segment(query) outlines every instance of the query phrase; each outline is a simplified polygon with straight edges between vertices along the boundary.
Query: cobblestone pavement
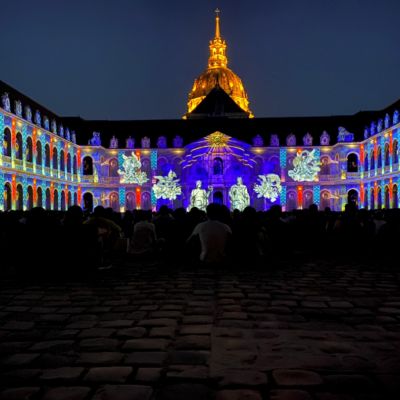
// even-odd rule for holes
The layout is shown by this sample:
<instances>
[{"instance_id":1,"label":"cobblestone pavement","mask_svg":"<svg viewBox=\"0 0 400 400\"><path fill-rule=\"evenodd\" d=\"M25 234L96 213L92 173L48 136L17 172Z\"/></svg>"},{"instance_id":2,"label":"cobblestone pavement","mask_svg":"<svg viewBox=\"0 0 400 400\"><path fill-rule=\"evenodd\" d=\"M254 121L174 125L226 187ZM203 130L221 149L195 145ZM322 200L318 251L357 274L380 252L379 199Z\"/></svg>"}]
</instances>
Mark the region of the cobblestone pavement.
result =
<instances>
[{"instance_id":1,"label":"cobblestone pavement","mask_svg":"<svg viewBox=\"0 0 400 400\"><path fill-rule=\"evenodd\" d=\"M208 399L225 400L347 400L400 399L400 271L356 265L337 265L333 261L293 266L288 265L266 271L253 271L244 266L242 271L127 269L104 271L92 281L80 282L24 283L4 279L0 284L0 399L92 400L204 400Z\"/></svg>"}]
</instances>

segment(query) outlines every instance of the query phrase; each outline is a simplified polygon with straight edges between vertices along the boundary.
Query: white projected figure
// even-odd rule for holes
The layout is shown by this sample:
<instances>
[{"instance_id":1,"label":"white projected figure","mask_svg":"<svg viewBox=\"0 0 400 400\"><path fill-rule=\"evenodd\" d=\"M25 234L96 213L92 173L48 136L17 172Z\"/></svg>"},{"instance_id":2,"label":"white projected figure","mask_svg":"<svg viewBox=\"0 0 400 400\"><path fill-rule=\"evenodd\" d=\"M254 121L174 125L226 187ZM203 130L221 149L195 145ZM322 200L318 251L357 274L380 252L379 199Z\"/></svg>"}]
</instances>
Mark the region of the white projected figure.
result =
<instances>
[{"instance_id":1,"label":"white projected figure","mask_svg":"<svg viewBox=\"0 0 400 400\"><path fill-rule=\"evenodd\" d=\"M194 207L195 207L201 210L205 211L209 201L209 197L213 189L212 186L209 186L207 192L206 190L201 188L202 184L203 183L199 180L197 181L196 182L196 188L191 191L189 210Z\"/></svg>"},{"instance_id":2,"label":"white projected figure","mask_svg":"<svg viewBox=\"0 0 400 400\"><path fill-rule=\"evenodd\" d=\"M305 150L301 151L303 152L298 153L293 162L294 169L288 171L288 175L295 181L313 181L316 179L317 175L320 170L320 163L319 159L315 156L315 149L311 151Z\"/></svg>"},{"instance_id":3,"label":"white projected figure","mask_svg":"<svg viewBox=\"0 0 400 400\"><path fill-rule=\"evenodd\" d=\"M241 177L237 177L237 183L231 186L229 193L229 196L231 204L231 211L237 209L242 212L246 207L250 205L250 197L246 186L244 185Z\"/></svg>"},{"instance_id":4,"label":"white projected figure","mask_svg":"<svg viewBox=\"0 0 400 400\"><path fill-rule=\"evenodd\" d=\"M153 190L154 194L157 199L162 199L175 200L179 194L181 196L181 187L179 183L179 179L176 179L177 175L174 171L170 170L167 176L154 176L159 181L153 185Z\"/></svg>"},{"instance_id":5,"label":"white projected figure","mask_svg":"<svg viewBox=\"0 0 400 400\"><path fill-rule=\"evenodd\" d=\"M120 183L136 184L141 185L149 180L148 179L146 172L140 170L141 166L141 162L133 151L130 156L122 155L123 159L123 163L122 168L117 171L120 176Z\"/></svg>"},{"instance_id":6,"label":"white projected figure","mask_svg":"<svg viewBox=\"0 0 400 400\"><path fill-rule=\"evenodd\" d=\"M260 183L254 185L254 190L257 194L258 199L262 197L269 199L271 202L275 202L279 196L282 190L281 182L280 177L276 174L269 174L265 175L259 175L259 179Z\"/></svg>"}]
</instances>

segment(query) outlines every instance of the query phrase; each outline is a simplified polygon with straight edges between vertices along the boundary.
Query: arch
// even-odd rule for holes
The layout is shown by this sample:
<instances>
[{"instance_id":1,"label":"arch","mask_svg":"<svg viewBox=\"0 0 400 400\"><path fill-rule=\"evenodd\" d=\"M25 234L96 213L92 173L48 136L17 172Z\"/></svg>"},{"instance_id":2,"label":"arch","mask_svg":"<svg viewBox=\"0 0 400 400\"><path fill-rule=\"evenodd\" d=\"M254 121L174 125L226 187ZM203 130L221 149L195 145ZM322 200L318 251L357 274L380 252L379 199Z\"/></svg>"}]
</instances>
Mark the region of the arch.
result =
<instances>
[{"instance_id":1,"label":"arch","mask_svg":"<svg viewBox=\"0 0 400 400\"><path fill-rule=\"evenodd\" d=\"M45 167L50 168L50 147L48 143L46 143L45 148Z\"/></svg>"},{"instance_id":2,"label":"arch","mask_svg":"<svg viewBox=\"0 0 400 400\"><path fill-rule=\"evenodd\" d=\"M118 160L115 158L113 158L109 160L109 177L117 177L119 176L118 171L119 167L118 164Z\"/></svg>"},{"instance_id":3,"label":"arch","mask_svg":"<svg viewBox=\"0 0 400 400\"><path fill-rule=\"evenodd\" d=\"M296 192L292 191L289 191L287 194L287 210L290 211L297 209L297 196Z\"/></svg>"},{"instance_id":4,"label":"arch","mask_svg":"<svg viewBox=\"0 0 400 400\"><path fill-rule=\"evenodd\" d=\"M381 168L382 166L382 153L381 146L378 146L377 157L377 168Z\"/></svg>"},{"instance_id":5,"label":"arch","mask_svg":"<svg viewBox=\"0 0 400 400\"><path fill-rule=\"evenodd\" d=\"M151 197L150 193L146 192L143 192L142 195L141 208L144 210L150 210L151 208Z\"/></svg>"},{"instance_id":6,"label":"arch","mask_svg":"<svg viewBox=\"0 0 400 400\"><path fill-rule=\"evenodd\" d=\"M5 128L4 133L3 151L3 155L6 156L11 157L11 150L12 146L11 139L11 132L9 128Z\"/></svg>"},{"instance_id":7,"label":"arch","mask_svg":"<svg viewBox=\"0 0 400 400\"><path fill-rule=\"evenodd\" d=\"M78 202L78 196L76 190L73 195L73 205L79 205Z\"/></svg>"},{"instance_id":8,"label":"arch","mask_svg":"<svg viewBox=\"0 0 400 400\"><path fill-rule=\"evenodd\" d=\"M24 199L23 196L23 188L21 184L17 184L16 191L16 209L19 210L23 210Z\"/></svg>"},{"instance_id":9,"label":"arch","mask_svg":"<svg viewBox=\"0 0 400 400\"><path fill-rule=\"evenodd\" d=\"M368 192L369 191L365 190L364 195L364 201L363 205L362 205L364 209L368 209Z\"/></svg>"},{"instance_id":10,"label":"arch","mask_svg":"<svg viewBox=\"0 0 400 400\"><path fill-rule=\"evenodd\" d=\"M92 193L93 192L85 192L83 196L83 209L86 211L92 212L93 210L94 197Z\"/></svg>"},{"instance_id":11,"label":"arch","mask_svg":"<svg viewBox=\"0 0 400 400\"><path fill-rule=\"evenodd\" d=\"M51 208L51 193L49 188L47 188L45 192L45 208L48 210L52 209Z\"/></svg>"},{"instance_id":12,"label":"arch","mask_svg":"<svg viewBox=\"0 0 400 400\"><path fill-rule=\"evenodd\" d=\"M217 191L213 192L213 203L219 204L222 205L223 203L223 193L220 191Z\"/></svg>"},{"instance_id":13,"label":"arch","mask_svg":"<svg viewBox=\"0 0 400 400\"><path fill-rule=\"evenodd\" d=\"M255 175L259 175L263 174L263 170L264 160L260 157L255 157L254 161L256 162L255 168L254 169L254 173Z\"/></svg>"},{"instance_id":14,"label":"arch","mask_svg":"<svg viewBox=\"0 0 400 400\"><path fill-rule=\"evenodd\" d=\"M88 175L93 175L93 161L92 157L88 156L85 156L82 161L82 165L83 171L82 169L82 174L87 176Z\"/></svg>"},{"instance_id":15,"label":"arch","mask_svg":"<svg viewBox=\"0 0 400 400\"><path fill-rule=\"evenodd\" d=\"M23 156L23 145L22 134L19 132L17 132L16 137L16 142L15 147L16 145L16 150L15 155L16 159L22 160Z\"/></svg>"},{"instance_id":16,"label":"arch","mask_svg":"<svg viewBox=\"0 0 400 400\"><path fill-rule=\"evenodd\" d=\"M77 157L75 154L73 157L73 174L77 174Z\"/></svg>"},{"instance_id":17,"label":"arch","mask_svg":"<svg viewBox=\"0 0 400 400\"><path fill-rule=\"evenodd\" d=\"M57 150L58 149L54 148L53 149L52 166L53 170L58 170L58 155Z\"/></svg>"},{"instance_id":18,"label":"arch","mask_svg":"<svg viewBox=\"0 0 400 400\"><path fill-rule=\"evenodd\" d=\"M302 206L303 209L308 209L313 202L313 191L309 190L305 190L303 193Z\"/></svg>"},{"instance_id":19,"label":"arch","mask_svg":"<svg viewBox=\"0 0 400 400\"><path fill-rule=\"evenodd\" d=\"M182 166L181 167L182 161L183 160L179 157L175 157L173 161L173 171L179 176L181 176Z\"/></svg>"},{"instance_id":20,"label":"arch","mask_svg":"<svg viewBox=\"0 0 400 400\"><path fill-rule=\"evenodd\" d=\"M66 209L66 205L65 190L61 190L61 211L65 211Z\"/></svg>"},{"instance_id":21,"label":"arch","mask_svg":"<svg viewBox=\"0 0 400 400\"><path fill-rule=\"evenodd\" d=\"M29 135L27 138L26 147L26 161L32 163L33 161L33 144L32 139Z\"/></svg>"},{"instance_id":22,"label":"arch","mask_svg":"<svg viewBox=\"0 0 400 400\"><path fill-rule=\"evenodd\" d=\"M370 191L369 195L370 201L370 208L371 210L375 209L375 192L374 188L371 188Z\"/></svg>"},{"instance_id":23,"label":"arch","mask_svg":"<svg viewBox=\"0 0 400 400\"><path fill-rule=\"evenodd\" d=\"M170 171L165 172L165 170L169 167L167 166L168 162L167 159L164 157L159 157L157 163L157 171L158 175L164 175L168 173Z\"/></svg>"},{"instance_id":24,"label":"arch","mask_svg":"<svg viewBox=\"0 0 400 400\"><path fill-rule=\"evenodd\" d=\"M364 170L365 172L368 171L369 167L369 157L367 153L364 158Z\"/></svg>"},{"instance_id":25,"label":"arch","mask_svg":"<svg viewBox=\"0 0 400 400\"><path fill-rule=\"evenodd\" d=\"M390 200L389 189L388 185L385 185L384 190L384 205L386 209L389 209L390 207Z\"/></svg>"},{"instance_id":26,"label":"arch","mask_svg":"<svg viewBox=\"0 0 400 400\"><path fill-rule=\"evenodd\" d=\"M375 169L375 159L374 152L375 151L371 150L370 155L370 169L371 171Z\"/></svg>"},{"instance_id":27,"label":"arch","mask_svg":"<svg viewBox=\"0 0 400 400\"><path fill-rule=\"evenodd\" d=\"M67 206L69 209L72 205L72 195L71 191L67 190Z\"/></svg>"},{"instance_id":28,"label":"arch","mask_svg":"<svg viewBox=\"0 0 400 400\"><path fill-rule=\"evenodd\" d=\"M53 210L58 211L59 209L58 203L59 195L59 194L57 189L54 189L54 193L53 206Z\"/></svg>"},{"instance_id":29,"label":"arch","mask_svg":"<svg viewBox=\"0 0 400 400\"><path fill-rule=\"evenodd\" d=\"M67 173L71 173L71 155L68 151L67 158Z\"/></svg>"},{"instance_id":30,"label":"arch","mask_svg":"<svg viewBox=\"0 0 400 400\"><path fill-rule=\"evenodd\" d=\"M43 207L43 191L41 187L37 187L37 193L36 206L39 207Z\"/></svg>"},{"instance_id":31,"label":"arch","mask_svg":"<svg viewBox=\"0 0 400 400\"><path fill-rule=\"evenodd\" d=\"M11 184L8 182L7 181L4 185L4 210L7 211L11 210L12 208L12 193Z\"/></svg>"},{"instance_id":32,"label":"arch","mask_svg":"<svg viewBox=\"0 0 400 400\"><path fill-rule=\"evenodd\" d=\"M131 211L136 209L136 196L134 192L128 192L126 195L126 209Z\"/></svg>"},{"instance_id":33,"label":"arch","mask_svg":"<svg viewBox=\"0 0 400 400\"><path fill-rule=\"evenodd\" d=\"M326 191L321 191L320 208L320 209L324 210L327 208L331 208L331 195L329 191L325 190Z\"/></svg>"},{"instance_id":34,"label":"arch","mask_svg":"<svg viewBox=\"0 0 400 400\"><path fill-rule=\"evenodd\" d=\"M397 164L399 160L398 147L398 142L396 139L393 141L392 156L393 160L393 164Z\"/></svg>"},{"instance_id":35,"label":"arch","mask_svg":"<svg viewBox=\"0 0 400 400\"><path fill-rule=\"evenodd\" d=\"M65 171L65 155L64 150L61 150L60 153L60 171L63 172Z\"/></svg>"},{"instance_id":36,"label":"arch","mask_svg":"<svg viewBox=\"0 0 400 400\"><path fill-rule=\"evenodd\" d=\"M150 176L151 172L151 163L149 158L147 157L141 159L141 170L145 172L146 172L147 176ZM167 173L169 172L168 170Z\"/></svg>"},{"instance_id":37,"label":"arch","mask_svg":"<svg viewBox=\"0 0 400 400\"><path fill-rule=\"evenodd\" d=\"M393 202L393 208L398 208L399 203L398 202L398 188L397 184L394 184L392 188Z\"/></svg>"},{"instance_id":38,"label":"arch","mask_svg":"<svg viewBox=\"0 0 400 400\"><path fill-rule=\"evenodd\" d=\"M219 157L215 157L213 161L213 175L222 175L224 171L223 162L223 160Z\"/></svg>"},{"instance_id":39,"label":"arch","mask_svg":"<svg viewBox=\"0 0 400 400\"><path fill-rule=\"evenodd\" d=\"M390 158L389 145L386 141L384 148L384 165L385 167L390 165Z\"/></svg>"},{"instance_id":40,"label":"arch","mask_svg":"<svg viewBox=\"0 0 400 400\"><path fill-rule=\"evenodd\" d=\"M323 175L329 175L330 173L330 169L329 158L328 156L325 156L321 157L321 169L320 174Z\"/></svg>"},{"instance_id":41,"label":"arch","mask_svg":"<svg viewBox=\"0 0 400 400\"><path fill-rule=\"evenodd\" d=\"M115 212L119 212L119 198L118 193L114 192L111 192L109 196L109 202L110 206Z\"/></svg>"},{"instance_id":42,"label":"arch","mask_svg":"<svg viewBox=\"0 0 400 400\"><path fill-rule=\"evenodd\" d=\"M280 175L280 162L278 157L274 156L273 156L268 160L270 172L275 174Z\"/></svg>"},{"instance_id":43,"label":"arch","mask_svg":"<svg viewBox=\"0 0 400 400\"><path fill-rule=\"evenodd\" d=\"M27 189L27 209L29 210L33 208L33 189L31 185L29 185Z\"/></svg>"},{"instance_id":44,"label":"arch","mask_svg":"<svg viewBox=\"0 0 400 400\"><path fill-rule=\"evenodd\" d=\"M36 165L41 166L42 164L42 144L40 140L37 140L36 145Z\"/></svg>"},{"instance_id":45,"label":"arch","mask_svg":"<svg viewBox=\"0 0 400 400\"><path fill-rule=\"evenodd\" d=\"M358 154L354 153L349 153L347 156L347 172L353 173L358 172Z\"/></svg>"},{"instance_id":46,"label":"arch","mask_svg":"<svg viewBox=\"0 0 400 400\"><path fill-rule=\"evenodd\" d=\"M347 203L350 204L358 205L358 201L359 195L358 191L355 189L350 189L347 193Z\"/></svg>"},{"instance_id":47,"label":"arch","mask_svg":"<svg viewBox=\"0 0 400 400\"><path fill-rule=\"evenodd\" d=\"M380 209L382 208L382 190L380 186L378 186L377 189L377 208Z\"/></svg>"}]
</instances>

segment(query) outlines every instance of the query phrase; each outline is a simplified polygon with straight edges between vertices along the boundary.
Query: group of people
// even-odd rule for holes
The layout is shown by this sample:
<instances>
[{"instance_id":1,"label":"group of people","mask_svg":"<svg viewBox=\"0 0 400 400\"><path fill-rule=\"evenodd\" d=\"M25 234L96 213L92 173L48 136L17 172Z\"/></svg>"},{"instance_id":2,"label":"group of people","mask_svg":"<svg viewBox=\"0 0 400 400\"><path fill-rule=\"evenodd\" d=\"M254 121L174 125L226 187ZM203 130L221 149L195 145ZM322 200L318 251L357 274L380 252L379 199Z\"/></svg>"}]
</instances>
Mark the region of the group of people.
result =
<instances>
[{"instance_id":1,"label":"group of people","mask_svg":"<svg viewBox=\"0 0 400 400\"><path fill-rule=\"evenodd\" d=\"M28 271L75 271L93 270L111 267L118 260L142 263L165 263L169 265L189 266L197 263L217 266L233 264L247 266L252 265L267 266L285 260L302 260L306 257L321 257L354 256L378 260L386 257L390 262L400 230L400 213L398 209L370 211L359 210L352 204L347 205L345 212L319 211L316 205L311 205L309 209L283 213L280 206L274 206L266 212L259 212L248 206L242 211L230 211L226 206L212 203L206 207L206 212L194 207L188 212L182 208L172 210L163 205L158 212L139 210L122 214L97 206L92 213L85 214L79 206L72 206L66 212L52 211L36 208L26 212L16 211L0 213L0 248L3 267L14 267Z\"/></svg>"}]
</instances>

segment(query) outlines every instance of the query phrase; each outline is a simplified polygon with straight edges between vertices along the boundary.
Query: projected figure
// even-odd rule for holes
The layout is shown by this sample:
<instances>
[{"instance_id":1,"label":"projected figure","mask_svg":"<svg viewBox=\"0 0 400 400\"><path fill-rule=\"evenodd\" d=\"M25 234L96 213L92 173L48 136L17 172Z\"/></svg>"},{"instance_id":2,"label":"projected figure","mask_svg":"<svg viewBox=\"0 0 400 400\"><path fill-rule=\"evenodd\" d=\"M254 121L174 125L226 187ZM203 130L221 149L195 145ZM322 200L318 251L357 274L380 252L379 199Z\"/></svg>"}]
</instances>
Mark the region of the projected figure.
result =
<instances>
[{"instance_id":1,"label":"projected figure","mask_svg":"<svg viewBox=\"0 0 400 400\"><path fill-rule=\"evenodd\" d=\"M118 169L118 173L120 176L120 183L136 184L141 185L149 180L145 172L140 170L141 166L141 162L133 151L130 156L122 155L123 161L122 169Z\"/></svg>"},{"instance_id":2,"label":"projected figure","mask_svg":"<svg viewBox=\"0 0 400 400\"><path fill-rule=\"evenodd\" d=\"M153 186L153 191L156 199L162 199L175 200L179 194L181 196L181 186L179 183L179 179L175 178L178 177L174 171L170 170L167 176L154 176L158 181Z\"/></svg>"},{"instance_id":3,"label":"projected figure","mask_svg":"<svg viewBox=\"0 0 400 400\"><path fill-rule=\"evenodd\" d=\"M313 181L316 179L317 175L320 170L320 162L318 158L315 154L315 149L311 151L305 150L298 154L297 155L293 162L294 169L288 171L288 175L295 181Z\"/></svg>"},{"instance_id":4,"label":"projected figure","mask_svg":"<svg viewBox=\"0 0 400 400\"><path fill-rule=\"evenodd\" d=\"M237 209L242 212L246 207L250 205L250 197L246 186L244 185L241 177L237 177L237 184L232 185L229 192L229 196L231 204L231 211Z\"/></svg>"},{"instance_id":5,"label":"projected figure","mask_svg":"<svg viewBox=\"0 0 400 400\"><path fill-rule=\"evenodd\" d=\"M282 190L281 181L279 176L275 174L268 174L266 175L259 175L258 179L259 179L260 183L254 185L254 191L258 194L257 197L259 198L263 197L268 199L272 202L275 202L279 196Z\"/></svg>"},{"instance_id":6,"label":"projected figure","mask_svg":"<svg viewBox=\"0 0 400 400\"><path fill-rule=\"evenodd\" d=\"M191 191L189 210L194 207L195 207L201 210L206 211L206 208L208 204L208 200L211 193L213 189L212 186L209 186L207 192L206 190L201 188L202 184L203 183L199 180L197 181L196 182L196 188Z\"/></svg>"}]
</instances>

